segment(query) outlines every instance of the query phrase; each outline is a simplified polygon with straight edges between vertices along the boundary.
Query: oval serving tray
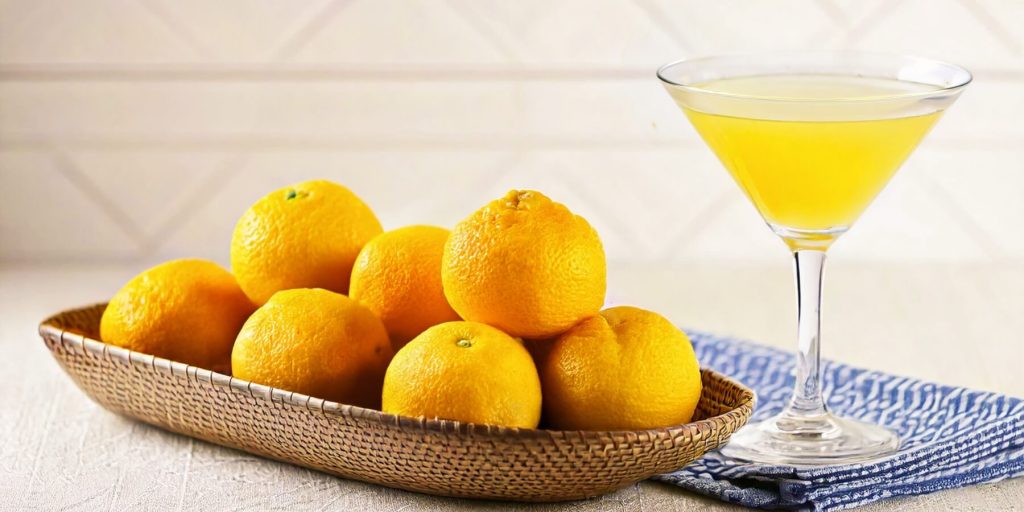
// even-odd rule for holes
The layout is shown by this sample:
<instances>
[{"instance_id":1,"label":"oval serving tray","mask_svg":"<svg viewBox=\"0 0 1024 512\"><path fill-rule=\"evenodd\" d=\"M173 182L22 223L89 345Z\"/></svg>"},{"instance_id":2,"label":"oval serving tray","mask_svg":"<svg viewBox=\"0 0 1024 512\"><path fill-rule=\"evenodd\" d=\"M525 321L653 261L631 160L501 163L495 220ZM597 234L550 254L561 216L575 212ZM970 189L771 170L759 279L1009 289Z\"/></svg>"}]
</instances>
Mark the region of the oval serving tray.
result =
<instances>
[{"instance_id":1,"label":"oval serving tray","mask_svg":"<svg viewBox=\"0 0 1024 512\"><path fill-rule=\"evenodd\" d=\"M61 367L88 396L106 409L177 433L346 478L435 495L523 501L559 501L579 499L611 492L656 474L674 471L721 445L750 417L755 396L749 389L711 370L702 370L703 392L693 423L641 431L561 431L508 428L451 421L403 417L275 389L184 364L133 352L96 341L99 323L105 304L62 312L42 322L38 332Z\"/></svg>"}]
</instances>

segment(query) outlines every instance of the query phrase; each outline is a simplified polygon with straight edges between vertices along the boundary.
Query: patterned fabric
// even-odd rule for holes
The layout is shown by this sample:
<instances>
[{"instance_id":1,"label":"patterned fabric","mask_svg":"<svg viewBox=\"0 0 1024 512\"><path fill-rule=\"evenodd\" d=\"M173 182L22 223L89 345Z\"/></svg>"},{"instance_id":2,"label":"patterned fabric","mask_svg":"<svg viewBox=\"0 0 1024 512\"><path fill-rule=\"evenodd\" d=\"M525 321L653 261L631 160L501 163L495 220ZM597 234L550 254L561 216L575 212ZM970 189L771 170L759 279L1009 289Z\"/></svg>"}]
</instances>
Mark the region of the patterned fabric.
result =
<instances>
[{"instance_id":1,"label":"patterned fabric","mask_svg":"<svg viewBox=\"0 0 1024 512\"><path fill-rule=\"evenodd\" d=\"M742 463L726 459L714 452L679 471L653 478L727 501L751 507L825 511L851 508L889 497L921 494L1024 475L1024 399L948 386L856 368L833 362L824 362L824 377L829 407L838 414L885 425L900 433L901 450L892 457L869 463L808 468ZM747 342L689 331L701 364L733 377L755 390L759 399L752 422L777 414L789 397L794 382L792 354Z\"/></svg>"}]
</instances>

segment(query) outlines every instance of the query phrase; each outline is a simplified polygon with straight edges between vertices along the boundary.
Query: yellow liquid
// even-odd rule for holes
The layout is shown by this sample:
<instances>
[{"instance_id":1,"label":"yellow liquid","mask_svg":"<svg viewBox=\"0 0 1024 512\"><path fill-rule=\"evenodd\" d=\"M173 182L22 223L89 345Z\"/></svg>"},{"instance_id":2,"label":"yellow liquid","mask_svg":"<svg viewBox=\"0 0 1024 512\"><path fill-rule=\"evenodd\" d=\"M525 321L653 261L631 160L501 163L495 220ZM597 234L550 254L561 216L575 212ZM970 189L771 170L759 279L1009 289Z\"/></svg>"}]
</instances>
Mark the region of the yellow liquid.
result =
<instances>
[{"instance_id":1,"label":"yellow liquid","mask_svg":"<svg viewBox=\"0 0 1024 512\"><path fill-rule=\"evenodd\" d=\"M904 105L868 106L864 107L844 105L837 110L822 102L792 102L733 109L728 115L710 114L684 106L684 110L692 123L772 227L811 231L844 230L850 226L880 191L937 120L942 112L907 107L907 100L900 100ZM858 77L779 75L724 79L697 85L702 89L739 95L809 100L814 99L860 98L936 90L933 86L890 80ZM726 99L721 100L737 105L745 102Z\"/></svg>"}]
</instances>

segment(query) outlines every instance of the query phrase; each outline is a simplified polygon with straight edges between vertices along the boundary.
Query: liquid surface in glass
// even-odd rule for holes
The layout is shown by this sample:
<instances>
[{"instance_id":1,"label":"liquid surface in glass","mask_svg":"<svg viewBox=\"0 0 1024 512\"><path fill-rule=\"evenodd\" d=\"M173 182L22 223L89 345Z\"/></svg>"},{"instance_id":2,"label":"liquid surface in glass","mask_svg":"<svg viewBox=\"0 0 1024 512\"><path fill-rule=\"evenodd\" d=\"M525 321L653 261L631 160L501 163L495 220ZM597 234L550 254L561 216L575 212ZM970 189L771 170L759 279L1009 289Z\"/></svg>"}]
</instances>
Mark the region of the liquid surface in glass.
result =
<instances>
[{"instance_id":1,"label":"liquid surface in glass","mask_svg":"<svg viewBox=\"0 0 1024 512\"><path fill-rule=\"evenodd\" d=\"M700 89L733 95L780 99L785 101L744 101L726 96L702 98L700 110L683 105L683 109L694 126L768 222L774 226L800 230L818 231L848 228L870 203L941 115L917 98L885 100L897 95L938 90L934 86L891 79L825 75L767 75L716 80L693 86ZM866 99L880 99L873 103L861 103ZM787 112L781 119L775 113L780 111Z\"/></svg>"}]
</instances>

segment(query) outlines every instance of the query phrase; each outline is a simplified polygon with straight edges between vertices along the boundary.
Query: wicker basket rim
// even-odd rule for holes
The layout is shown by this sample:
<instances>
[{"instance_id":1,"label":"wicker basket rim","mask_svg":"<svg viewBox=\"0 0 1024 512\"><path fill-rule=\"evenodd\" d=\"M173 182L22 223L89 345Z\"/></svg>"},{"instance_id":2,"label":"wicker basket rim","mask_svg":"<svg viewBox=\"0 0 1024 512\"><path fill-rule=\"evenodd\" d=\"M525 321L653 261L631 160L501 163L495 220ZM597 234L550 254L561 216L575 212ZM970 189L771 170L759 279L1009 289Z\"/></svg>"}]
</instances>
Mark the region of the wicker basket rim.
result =
<instances>
[{"instance_id":1,"label":"wicker basket rim","mask_svg":"<svg viewBox=\"0 0 1024 512\"><path fill-rule=\"evenodd\" d=\"M532 437L590 439L605 438L609 436L634 436L638 438L656 438L686 430L703 431L715 428L715 423L724 420L742 424L753 409L756 398L753 391L737 381L708 368L701 368L702 377L711 376L740 391L734 404L726 404L730 409L725 413L689 423L643 430L620 430L616 431L531 429L484 424L477 424L446 419L402 416L352 405L344 404L267 386L183 363L118 347L60 327L54 323L63 315L105 307L107 303L96 303L91 305L63 311L44 320L39 326L39 333L50 349L50 343L57 343L72 350L88 352L123 364L144 367L165 372L251 396L255 399L304 408L330 416L340 416L364 419L404 428L413 428L430 432L472 434L493 437Z\"/></svg>"}]
</instances>

